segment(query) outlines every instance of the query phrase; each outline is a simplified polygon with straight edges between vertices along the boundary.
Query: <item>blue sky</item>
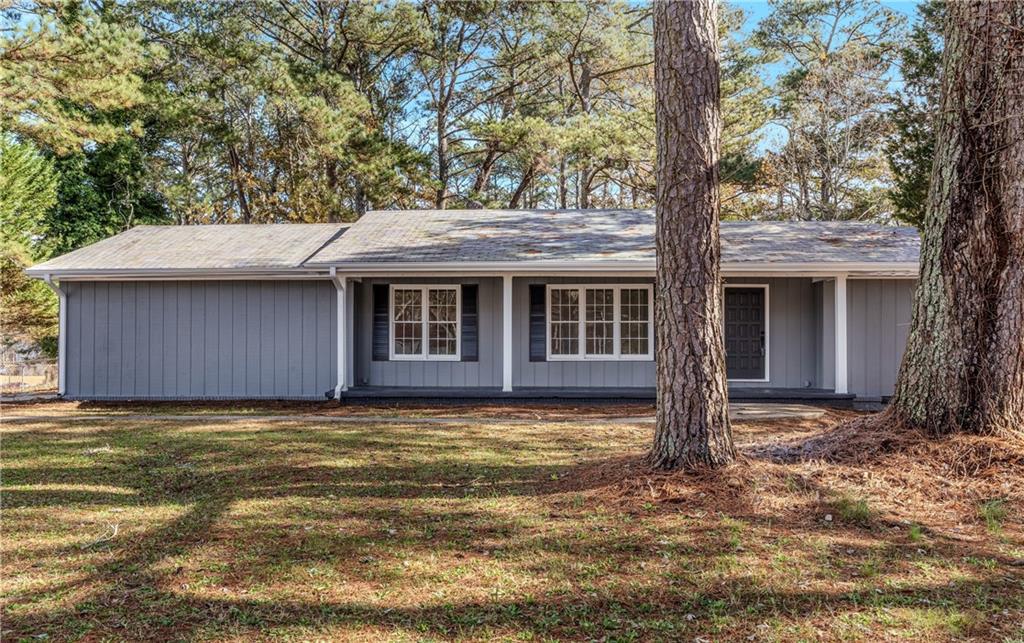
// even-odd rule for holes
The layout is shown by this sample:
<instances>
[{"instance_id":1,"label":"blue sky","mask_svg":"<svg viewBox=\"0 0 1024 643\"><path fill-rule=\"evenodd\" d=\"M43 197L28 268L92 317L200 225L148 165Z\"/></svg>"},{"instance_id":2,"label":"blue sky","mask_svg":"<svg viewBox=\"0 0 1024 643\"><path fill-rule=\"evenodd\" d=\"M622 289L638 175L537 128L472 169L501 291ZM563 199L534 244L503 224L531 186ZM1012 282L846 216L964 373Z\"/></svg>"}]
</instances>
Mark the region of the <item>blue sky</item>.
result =
<instances>
[{"instance_id":1,"label":"blue sky","mask_svg":"<svg viewBox=\"0 0 1024 643\"><path fill-rule=\"evenodd\" d=\"M752 29L757 22L769 14L771 9L770 5L765 1L737 0L730 0L729 5L738 7L743 9L747 16L747 28ZM880 4L905 15L909 18L913 18L918 1L913 0L883 0Z\"/></svg>"},{"instance_id":2,"label":"blue sky","mask_svg":"<svg viewBox=\"0 0 1024 643\"><path fill-rule=\"evenodd\" d=\"M754 30L759 22L770 14L772 7L767 1L745 0L727 0L729 6L743 9L745 16L745 22L742 32L747 35ZM911 24L916 16L916 6L921 3L917 0L881 0L879 4L904 15L907 19L907 25ZM767 149L776 149L783 144L785 137L783 130L771 124L765 128L764 137L758 147L763 151ZM766 82L770 83L774 81L777 76L785 70L785 64L781 62L765 66L763 76ZM898 83L900 79L892 79Z\"/></svg>"}]
</instances>

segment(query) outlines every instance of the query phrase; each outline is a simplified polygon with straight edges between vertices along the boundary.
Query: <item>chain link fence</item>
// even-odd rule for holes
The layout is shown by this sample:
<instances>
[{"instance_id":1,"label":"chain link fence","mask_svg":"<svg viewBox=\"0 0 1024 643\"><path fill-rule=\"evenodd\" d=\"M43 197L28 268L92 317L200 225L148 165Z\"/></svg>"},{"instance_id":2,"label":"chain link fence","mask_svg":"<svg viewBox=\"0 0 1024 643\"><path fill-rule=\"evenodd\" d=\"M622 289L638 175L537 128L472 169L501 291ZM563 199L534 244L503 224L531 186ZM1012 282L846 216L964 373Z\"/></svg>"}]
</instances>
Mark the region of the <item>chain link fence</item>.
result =
<instances>
[{"instance_id":1,"label":"chain link fence","mask_svg":"<svg viewBox=\"0 0 1024 643\"><path fill-rule=\"evenodd\" d=\"M4 394L28 393L50 391L56 390L57 386L58 370L57 359L36 358L21 360L8 360L0 361L0 390Z\"/></svg>"}]
</instances>

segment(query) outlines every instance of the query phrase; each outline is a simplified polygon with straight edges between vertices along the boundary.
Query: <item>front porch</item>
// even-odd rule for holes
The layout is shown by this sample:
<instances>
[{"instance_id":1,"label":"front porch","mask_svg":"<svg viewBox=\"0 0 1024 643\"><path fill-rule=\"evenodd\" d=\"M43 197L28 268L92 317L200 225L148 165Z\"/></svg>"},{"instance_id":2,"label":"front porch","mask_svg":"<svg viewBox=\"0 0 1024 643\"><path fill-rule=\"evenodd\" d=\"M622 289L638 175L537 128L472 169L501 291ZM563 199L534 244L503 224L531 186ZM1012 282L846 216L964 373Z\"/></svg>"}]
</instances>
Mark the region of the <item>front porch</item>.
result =
<instances>
[{"instance_id":1,"label":"front porch","mask_svg":"<svg viewBox=\"0 0 1024 643\"><path fill-rule=\"evenodd\" d=\"M623 387L520 387L505 392L499 387L479 387L465 388L443 387L413 387L357 386L342 392L341 401L364 401L384 399L400 401L440 399L451 400L563 400L570 401L583 400L596 401L655 400L656 392L654 388ZM856 396L852 394L840 394L828 389L796 388L729 388L730 402L814 403L845 408L851 406Z\"/></svg>"},{"instance_id":2,"label":"front porch","mask_svg":"<svg viewBox=\"0 0 1024 643\"><path fill-rule=\"evenodd\" d=\"M332 396L339 400L388 399L653 399L655 394L653 277L627 273L604 276L477 274L399 275L332 274L337 294L337 354L339 379ZM725 279L727 343L731 400L818 401L847 406L857 395L849 389L847 274L827 276L730 276ZM451 314L433 310L427 299L443 292L456 316L445 333L451 354L431 355L436 314ZM423 307L411 325L396 309L396 290ZM606 313L601 311L597 296L604 296ZM633 307L627 315L626 301Z\"/></svg>"}]
</instances>

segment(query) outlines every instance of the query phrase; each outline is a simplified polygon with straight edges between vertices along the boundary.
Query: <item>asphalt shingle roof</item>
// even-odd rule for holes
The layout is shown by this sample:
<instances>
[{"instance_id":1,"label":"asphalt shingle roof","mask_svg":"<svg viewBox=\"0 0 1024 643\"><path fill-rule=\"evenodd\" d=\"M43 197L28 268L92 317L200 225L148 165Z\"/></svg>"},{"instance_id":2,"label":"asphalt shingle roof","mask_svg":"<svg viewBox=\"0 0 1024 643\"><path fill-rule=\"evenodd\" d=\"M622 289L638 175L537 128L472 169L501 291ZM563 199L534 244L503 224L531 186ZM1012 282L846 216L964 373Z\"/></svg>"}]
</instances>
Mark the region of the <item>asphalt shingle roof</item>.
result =
<instances>
[{"instance_id":1,"label":"asphalt shingle roof","mask_svg":"<svg viewBox=\"0 0 1024 643\"><path fill-rule=\"evenodd\" d=\"M305 260L346 229L348 225L334 224L233 224L198 226L140 226L32 267L30 274L43 274L48 272L109 270L138 271L163 270L174 271L260 269L284 269L301 267Z\"/></svg>"},{"instance_id":2,"label":"asphalt shingle roof","mask_svg":"<svg viewBox=\"0 0 1024 643\"><path fill-rule=\"evenodd\" d=\"M420 211L376 211L367 213L347 233L331 242L309 260L307 266L353 263L412 263L558 261L652 261L655 257L655 219L653 210L424 210ZM722 222L722 257L724 263L855 263L917 263L920 241L916 229L851 222L743 222Z\"/></svg>"},{"instance_id":3,"label":"asphalt shingle roof","mask_svg":"<svg viewBox=\"0 0 1024 643\"><path fill-rule=\"evenodd\" d=\"M345 264L551 262L651 262L655 260L655 219L651 210L427 210L369 212L355 224L293 224L182 226L141 226L30 268L29 274L66 273L87 274L100 271L179 272L314 268ZM917 263L920 243L916 229L851 222L743 222L722 223L722 258L724 264Z\"/></svg>"}]
</instances>

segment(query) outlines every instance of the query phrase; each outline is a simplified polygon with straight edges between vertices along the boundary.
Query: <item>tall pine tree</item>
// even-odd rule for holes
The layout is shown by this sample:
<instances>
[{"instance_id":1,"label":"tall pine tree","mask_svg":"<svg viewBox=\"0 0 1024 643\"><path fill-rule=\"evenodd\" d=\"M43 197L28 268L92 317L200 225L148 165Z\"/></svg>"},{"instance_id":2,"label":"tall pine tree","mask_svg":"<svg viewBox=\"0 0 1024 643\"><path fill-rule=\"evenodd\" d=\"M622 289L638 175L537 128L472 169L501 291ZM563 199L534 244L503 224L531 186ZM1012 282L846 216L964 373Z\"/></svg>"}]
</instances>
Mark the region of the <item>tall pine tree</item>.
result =
<instances>
[{"instance_id":1,"label":"tall pine tree","mask_svg":"<svg viewBox=\"0 0 1024 643\"><path fill-rule=\"evenodd\" d=\"M937 122L935 156L922 233L921 267L910 334L892 402L878 421L921 429L935 435L962 432L1024 436L1024 211L1024 6L1021 2L961 2L949 4L940 116Z\"/></svg>"},{"instance_id":2,"label":"tall pine tree","mask_svg":"<svg viewBox=\"0 0 1024 643\"><path fill-rule=\"evenodd\" d=\"M677 2L658 0L655 4L655 73L657 120L657 267L655 324L657 339L657 406L655 436L650 459L654 466L667 469L728 464L735 456L728 411L723 330L719 226L719 168L721 128L718 35L718 8L716 0Z\"/></svg>"},{"instance_id":3,"label":"tall pine tree","mask_svg":"<svg viewBox=\"0 0 1024 643\"><path fill-rule=\"evenodd\" d=\"M138 133L137 123L108 118L108 114L141 104L144 100L141 72L149 58L159 54L159 50L145 46L140 28L125 25L113 17L106 6L96 11L90 3L62 0L40 0L9 7L0 12L0 129L34 141L59 153L74 152L87 143L114 141L127 133Z\"/></svg>"}]
</instances>

